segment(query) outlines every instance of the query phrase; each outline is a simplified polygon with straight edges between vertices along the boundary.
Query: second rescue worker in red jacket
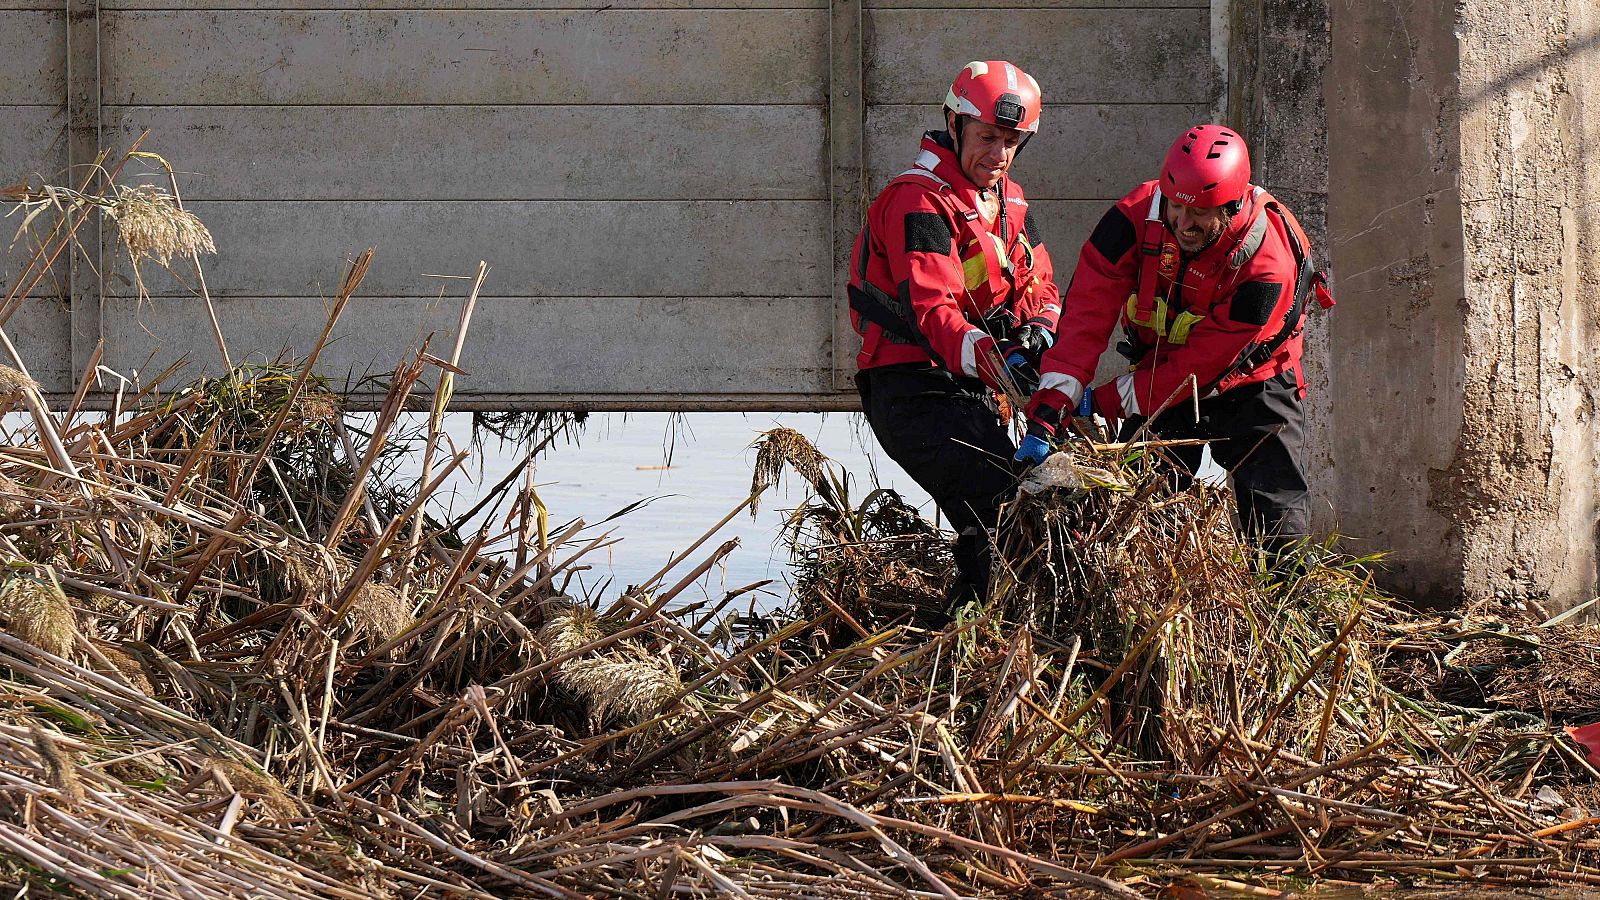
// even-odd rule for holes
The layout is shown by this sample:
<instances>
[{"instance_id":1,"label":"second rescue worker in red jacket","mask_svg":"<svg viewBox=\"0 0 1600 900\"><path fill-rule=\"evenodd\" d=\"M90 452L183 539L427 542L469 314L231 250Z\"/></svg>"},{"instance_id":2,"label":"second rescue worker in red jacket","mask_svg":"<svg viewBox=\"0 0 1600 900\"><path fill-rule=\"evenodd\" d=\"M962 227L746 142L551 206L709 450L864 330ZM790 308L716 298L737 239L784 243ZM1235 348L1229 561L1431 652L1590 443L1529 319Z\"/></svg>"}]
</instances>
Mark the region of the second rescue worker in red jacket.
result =
<instances>
[{"instance_id":1,"label":"second rescue worker in red jacket","mask_svg":"<svg viewBox=\"0 0 1600 900\"><path fill-rule=\"evenodd\" d=\"M853 251L850 296L853 320L863 339L857 382L867 420L881 445L932 497L958 534L955 551L959 580L952 592L957 601L986 594L990 567L988 531L995 527L1001 500L1016 487L1010 459L1016 448L991 401L991 391L1005 381L1008 358L1030 371L1052 339L1060 310L1050 259L1021 188L1007 176L1013 160L1038 127L1041 105L1038 82L1008 61L971 61L957 76L945 100L945 130L925 134L912 167L892 180L870 207Z\"/></svg>"},{"instance_id":2,"label":"second rescue worker in red jacket","mask_svg":"<svg viewBox=\"0 0 1600 900\"><path fill-rule=\"evenodd\" d=\"M1039 387L1028 407L1029 433L1016 457L1021 462L1041 462L1065 412L1096 413L1110 421L1138 424L1154 415L1150 430L1159 437L1208 439L1214 460L1230 472L1244 533L1272 550L1309 535L1310 502L1304 471L1304 427L1301 329L1309 300L1333 305L1311 258L1307 237L1292 214L1260 188L1250 185L1250 160L1243 139L1224 126L1202 125L1186 130L1169 149L1158 180L1141 184L1106 213L1083 248L1064 303L1065 314L1057 343L1044 355ZM1133 361L1132 371L1090 391L1086 389L1119 318L1129 339L1119 349ZM1174 453L1191 476L1200 464L1200 447L1180 447ZM1198 420L1189 395L1200 394Z\"/></svg>"}]
</instances>

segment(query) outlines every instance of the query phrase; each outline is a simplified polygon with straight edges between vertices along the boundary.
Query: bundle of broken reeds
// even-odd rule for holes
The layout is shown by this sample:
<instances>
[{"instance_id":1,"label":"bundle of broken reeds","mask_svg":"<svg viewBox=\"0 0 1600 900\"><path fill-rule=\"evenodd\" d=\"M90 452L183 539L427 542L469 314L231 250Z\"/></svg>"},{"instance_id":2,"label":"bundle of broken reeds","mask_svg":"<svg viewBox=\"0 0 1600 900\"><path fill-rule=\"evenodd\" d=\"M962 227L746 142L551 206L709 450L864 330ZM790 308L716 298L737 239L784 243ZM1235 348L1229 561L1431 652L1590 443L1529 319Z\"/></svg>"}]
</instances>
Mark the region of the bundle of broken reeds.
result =
<instances>
[{"instance_id":1,"label":"bundle of broken reeds","mask_svg":"<svg viewBox=\"0 0 1600 900\"><path fill-rule=\"evenodd\" d=\"M988 605L967 610L968 632L945 672L916 671L911 696L952 700L940 724L956 749L943 760L947 778L921 802L963 808L971 835L1005 836L1008 846L1050 846L1080 870L1136 880L1181 878L1272 885L1276 878L1525 884L1564 880L1595 885L1600 856L1594 763L1560 726L1600 719L1600 703L1582 686L1594 667L1594 633L1587 627L1506 616L1427 621L1372 588L1367 561L1308 546L1272 567L1235 537L1225 492L1201 484L1177 490L1165 474L1159 441L1124 445L1078 442L1032 473L1002 523L1000 583ZM1489 656L1499 663L1475 696L1445 697L1438 682L1407 681L1423 661L1456 673ZM801 548L802 565L823 573L839 568L827 544ZM854 597L855 585L806 603L814 609ZM814 593L837 590L808 572L799 586ZM836 514L849 506L824 497Z\"/></svg>"},{"instance_id":2,"label":"bundle of broken reeds","mask_svg":"<svg viewBox=\"0 0 1600 900\"><path fill-rule=\"evenodd\" d=\"M586 593L574 573L615 539L578 521L554 525L530 483L509 476L465 514L443 521L431 499L468 454L448 445L438 427L455 362L419 351L396 368L377 416L352 420L315 372L321 340L306 358L184 383L178 371L144 383L103 418L82 415L87 385L57 412L21 372L0 385L30 416L0 441L0 877L20 886L116 897L601 896L869 897L1108 893L1132 897L1174 882L1266 893L1307 880L1512 885L1600 883L1594 765L1561 728L1600 719L1595 694L1561 664L1596 666L1588 630L1485 612L1426 622L1373 589L1364 562L1308 549L1297 567L1267 570L1232 537L1225 493L1202 486L1176 492L1154 462L1160 445L1083 445L1052 458L1007 514L996 595L936 630L922 611L941 604L950 561L944 536L892 493L870 490L857 501L849 477L794 431L763 435L752 495L643 584ZM763 612L743 603L759 585L692 597L734 542L704 547L789 468L814 494L791 518L798 579L787 609ZM333 301L324 341L360 284L371 254L352 263ZM69 204L36 259L67 251L79 212ZM562 427L550 420L527 429L526 466ZM409 445L423 455L422 477L401 477L391 461ZM404 413L430 399L435 413L410 435ZM481 266L463 305L457 355L484 272Z\"/></svg>"}]
</instances>

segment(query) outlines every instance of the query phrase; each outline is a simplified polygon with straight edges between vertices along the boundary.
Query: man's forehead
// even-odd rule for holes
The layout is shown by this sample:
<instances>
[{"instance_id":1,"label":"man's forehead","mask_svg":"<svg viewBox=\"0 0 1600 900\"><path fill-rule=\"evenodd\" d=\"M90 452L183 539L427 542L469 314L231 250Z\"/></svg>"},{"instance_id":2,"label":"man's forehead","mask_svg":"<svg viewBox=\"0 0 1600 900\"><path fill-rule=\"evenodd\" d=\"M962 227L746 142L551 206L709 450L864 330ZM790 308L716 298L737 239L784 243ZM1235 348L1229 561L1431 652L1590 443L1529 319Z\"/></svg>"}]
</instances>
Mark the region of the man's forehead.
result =
<instances>
[{"instance_id":1,"label":"man's forehead","mask_svg":"<svg viewBox=\"0 0 1600 900\"><path fill-rule=\"evenodd\" d=\"M1203 216L1227 211L1224 206L1203 207L1188 205L1164 196L1164 201L1168 212L1176 212L1182 209L1187 209L1192 215Z\"/></svg>"},{"instance_id":2,"label":"man's forehead","mask_svg":"<svg viewBox=\"0 0 1600 900\"><path fill-rule=\"evenodd\" d=\"M996 136L1008 138L1015 136L1019 136L1023 133L1018 129L1008 127L980 121L972 120L973 127L982 133L992 134Z\"/></svg>"}]
</instances>

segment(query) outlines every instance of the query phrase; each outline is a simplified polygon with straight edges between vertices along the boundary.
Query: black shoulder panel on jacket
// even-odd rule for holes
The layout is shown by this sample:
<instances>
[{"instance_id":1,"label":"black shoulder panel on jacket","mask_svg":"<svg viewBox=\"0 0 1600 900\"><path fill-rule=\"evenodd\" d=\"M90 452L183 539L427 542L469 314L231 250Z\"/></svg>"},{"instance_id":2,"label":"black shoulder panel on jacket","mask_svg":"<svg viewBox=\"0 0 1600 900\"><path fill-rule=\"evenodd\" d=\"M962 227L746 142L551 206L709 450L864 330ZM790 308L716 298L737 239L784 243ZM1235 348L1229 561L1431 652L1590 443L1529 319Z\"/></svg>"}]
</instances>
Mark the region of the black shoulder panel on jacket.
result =
<instances>
[{"instance_id":1,"label":"black shoulder panel on jacket","mask_svg":"<svg viewBox=\"0 0 1600 900\"><path fill-rule=\"evenodd\" d=\"M1262 326L1268 323L1282 293L1283 285L1279 283L1266 281L1251 281L1240 285L1235 291L1229 310L1229 318L1233 321L1249 325Z\"/></svg>"},{"instance_id":2,"label":"black shoulder panel on jacket","mask_svg":"<svg viewBox=\"0 0 1600 900\"><path fill-rule=\"evenodd\" d=\"M1137 241L1135 226L1118 207L1113 206L1104 215L1095 228L1090 238L1091 245L1108 261L1114 264L1118 263L1128 251L1132 249Z\"/></svg>"},{"instance_id":3,"label":"black shoulder panel on jacket","mask_svg":"<svg viewBox=\"0 0 1600 900\"><path fill-rule=\"evenodd\" d=\"M1025 217L1024 224L1024 230L1030 244L1034 246L1041 246L1044 242L1044 238L1037 222L1037 218L1030 207Z\"/></svg>"},{"instance_id":4,"label":"black shoulder panel on jacket","mask_svg":"<svg viewBox=\"0 0 1600 900\"><path fill-rule=\"evenodd\" d=\"M936 213L926 212L910 212L905 215L904 225L905 231L905 244L907 252L933 252L947 255L952 252L953 235L949 225L942 216Z\"/></svg>"}]
</instances>

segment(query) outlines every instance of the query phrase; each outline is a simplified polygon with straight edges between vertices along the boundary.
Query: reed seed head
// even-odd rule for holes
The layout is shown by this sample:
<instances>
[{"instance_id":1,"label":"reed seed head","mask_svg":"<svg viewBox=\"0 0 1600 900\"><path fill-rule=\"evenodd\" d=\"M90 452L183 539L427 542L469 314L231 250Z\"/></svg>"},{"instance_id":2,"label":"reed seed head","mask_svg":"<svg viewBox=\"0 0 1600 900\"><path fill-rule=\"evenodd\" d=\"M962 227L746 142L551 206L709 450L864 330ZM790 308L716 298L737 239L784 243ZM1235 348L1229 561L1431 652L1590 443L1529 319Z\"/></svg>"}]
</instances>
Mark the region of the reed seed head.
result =
<instances>
[{"instance_id":1,"label":"reed seed head","mask_svg":"<svg viewBox=\"0 0 1600 900\"><path fill-rule=\"evenodd\" d=\"M365 635L372 646L379 646L403 634L417 622L408 607L402 600L400 592L390 585L375 582L361 586L350 610L350 620L353 627L359 632Z\"/></svg>"},{"instance_id":2,"label":"reed seed head","mask_svg":"<svg viewBox=\"0 0 1600 900\"><path fill-rule=\"evenodd\" d=\"M29 731L34 743L34 749L41 759L46 781L59 792L61 796L71 806L81 805L87 799L78 774L76 763L67 753L63 752L49 732L36 724L29 724Z\"/></svg>"},{"instance_id":3,"label":"reed seed head","mask_svg":"<svg viewBox=\"0 0 1600 900\"><path fill-rule=\"evenodd\" d=\"M68 658L72 653L78 633L76 617L66 598L55 585L19 576L10 579L0 590L0 614L8 623L8 631L18 638L59 657Z\"/></svg>"},{"instance_id":4,"label":"reed seed head","mask_svg":"<svg viewBox=\"0 0 1600 900\"><path fill-rule=\"evenodd\" d=\"M826 488L826 464L830 461L803 434L791 428L777 428L765 432L757 443L757 456L753 472L751 490L755 495L779 483L783 470L786 465L808 482L813 490L822 491ZM751 510L753 517L757 511L757 503L752 501Z\"/></svg>"},{"instance_id":5,"label":"reed seed head","mask_svg":"<svg viewBox=\"0 0 1600 900\"><path fill-rule=\"evenodd\" d=\"M145 259L152 259L164 266L169 265L173 257L185 258L202 253L216 253L211 232L193 214L179 208L171 195L152 185L139 185L122 190L108 210L135 264Z\"/></svg>"},{"instance_id":6,"label":"reed seed head","mask_svg":"<svg viewBox=\"0 0 1600 900\"><path fill-rule=\"evenodd\" d=\"M35 392L39 390L37 382L17 369L8 366L0 365L0 396L9 397L25 391L31 391Z\"/></svg>"}]
</instances>

